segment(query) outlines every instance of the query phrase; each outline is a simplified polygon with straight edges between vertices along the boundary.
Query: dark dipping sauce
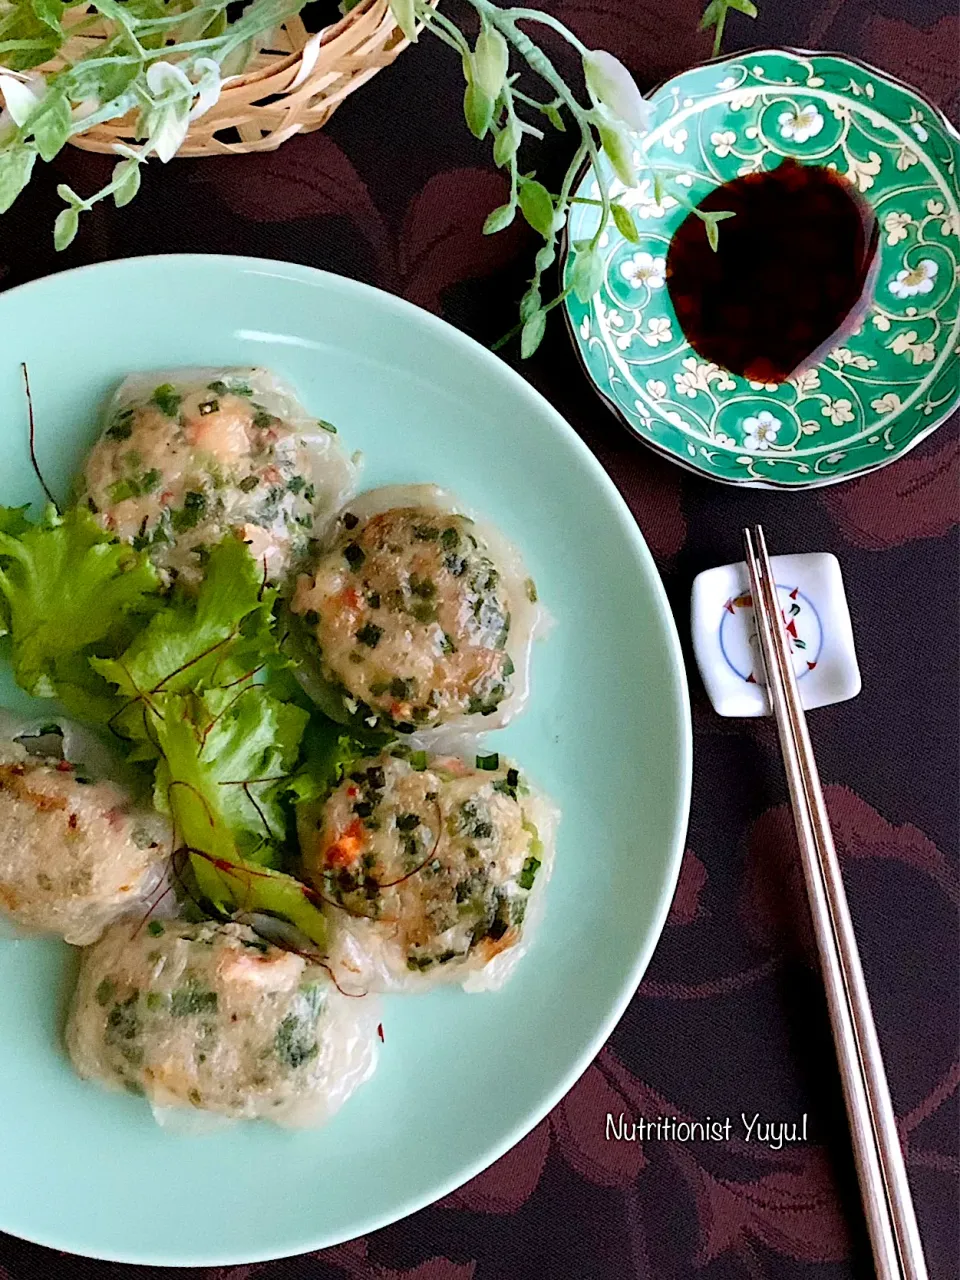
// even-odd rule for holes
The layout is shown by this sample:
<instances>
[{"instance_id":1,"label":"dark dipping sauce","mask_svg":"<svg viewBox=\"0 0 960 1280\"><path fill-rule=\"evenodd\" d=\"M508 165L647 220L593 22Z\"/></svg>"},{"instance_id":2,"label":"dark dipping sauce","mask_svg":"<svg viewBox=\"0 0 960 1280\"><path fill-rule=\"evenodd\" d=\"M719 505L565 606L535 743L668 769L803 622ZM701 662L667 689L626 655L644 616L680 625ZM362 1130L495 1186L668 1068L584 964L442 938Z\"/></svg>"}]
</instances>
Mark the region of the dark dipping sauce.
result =
<instances>
[{"instance_id":1,"label":"dark dipping sauce","mask_svg":"<svg viewBox=\"0 0 960 1280\"><path fill-rule=\"evenodd\" d=\"M720 222L718 251L711 250L703 223L692 211L674 234L666 260L667 285L677 318L691 346L704 359L751 380L768 383L783 382L856 326L871 298L880 232L874 214L849 182L835 171L787 159L772 171L753 173L730 181L710 193L698 206L703 211L731 211L735 216Z\"/></svg>"}]
</instances>

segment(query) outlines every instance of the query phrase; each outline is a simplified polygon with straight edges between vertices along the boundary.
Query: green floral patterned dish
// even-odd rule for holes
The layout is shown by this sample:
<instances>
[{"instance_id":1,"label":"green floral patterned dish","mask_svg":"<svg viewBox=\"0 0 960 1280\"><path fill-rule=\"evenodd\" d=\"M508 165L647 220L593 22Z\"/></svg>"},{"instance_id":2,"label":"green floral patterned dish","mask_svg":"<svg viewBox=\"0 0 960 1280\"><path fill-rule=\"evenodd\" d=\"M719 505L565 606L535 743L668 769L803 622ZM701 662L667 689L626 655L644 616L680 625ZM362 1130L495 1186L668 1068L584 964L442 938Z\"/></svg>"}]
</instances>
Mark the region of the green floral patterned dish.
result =
<instances>
[{"instance_id":1,"label":"green floral patterned dish","mask_svg":"<svg viewBox=\"0 0 960 1280\"><path fill-rule=\"evenodd\" d=\"M565 302L572 335L591 379L634 434L675 461L722 481L766 487L806 487L845 480L896 459L939 425L960 402L960 319L960 137L946 119L913 90L868 67L833 55L767 50L700 66L671 80L652 96L652 127L639 143L640 183L628 192L611 173L609 191L634 213L641 243L633 244L611 227L601 240L605 269L602 287L587 306L570 294ZM677 321L665 283L665 261L672 234L689 211L682 201L700 202L714 187L743 174L776 167L786 157L836 168L856 185L875 212L881 229L880 262L873 298L861 324L819 362L779 386L748 381L700 358L690 347ZM567 228L569 244L590 237L597 227L597 208L575 203ZM577 194L588 201L600 195L595 182L585 179ZM641 173L647 160L663 177L658 203L651 173ZM570 284L571 254L564 270Z\"/></svg>"}]
</instances>

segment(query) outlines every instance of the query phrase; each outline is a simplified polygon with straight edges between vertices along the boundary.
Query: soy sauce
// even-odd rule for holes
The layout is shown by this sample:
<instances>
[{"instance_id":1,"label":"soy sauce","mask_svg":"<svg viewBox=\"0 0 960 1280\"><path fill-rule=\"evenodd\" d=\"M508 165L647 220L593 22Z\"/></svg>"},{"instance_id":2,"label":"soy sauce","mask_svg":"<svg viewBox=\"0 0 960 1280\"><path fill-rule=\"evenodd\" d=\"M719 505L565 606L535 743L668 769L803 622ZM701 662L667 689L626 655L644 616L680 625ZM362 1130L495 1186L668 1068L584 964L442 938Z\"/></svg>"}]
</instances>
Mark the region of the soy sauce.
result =
<instances>
[{"instance_id":1,"label":"soy sauce","mask_svg":"<svg viewBox=\"0 0 960 1280\"><path fill-rule=\"evenodd\" d=\"M711 250L703 223L692 211L675 232L667 256L667 286L679 322L692 347L706 360L755 381L778 384L818 358L853 329L871 300L880 234L875 216L851 184L835 171L786 159L773 171L753 173L734 179L711 192L698 206L705 211L731 211L735 216L719 223L719 250Z\"/></svg>"}]
</instances>

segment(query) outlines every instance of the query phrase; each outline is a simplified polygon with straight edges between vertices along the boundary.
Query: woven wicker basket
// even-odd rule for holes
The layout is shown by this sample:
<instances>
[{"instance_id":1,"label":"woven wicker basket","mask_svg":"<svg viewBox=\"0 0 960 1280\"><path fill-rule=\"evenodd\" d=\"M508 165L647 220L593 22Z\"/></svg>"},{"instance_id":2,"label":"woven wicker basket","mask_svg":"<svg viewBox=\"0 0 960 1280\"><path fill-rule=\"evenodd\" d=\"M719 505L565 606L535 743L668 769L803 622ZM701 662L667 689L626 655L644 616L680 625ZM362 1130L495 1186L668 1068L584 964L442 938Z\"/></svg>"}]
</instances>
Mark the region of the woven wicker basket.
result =
<instances>
[{"instance_id":1,"label":"woven wicker basket","mask_svg":"<svg viewBox=\"0 0 960 1280\"><path fill-rule=\"evenodd\" d=\"M344 99L397 57L408 43L392 16L387 0L362 0L340 21L312 35L297 15L270 34L269 45L251 61L245 72L225 85L216 106L192 123L179 155L195 156L274 150L292 135L321 128ZM72 144L90 151L111 152L115 142L134 142L133 121L130 116L97 125L71 138ZM66 42L59 59L71 59L105 38L108 29L102 25L84 25L83 33ZM80 4L68 11L68 21L78 22L91 16L92 6ZM57 61L43 69L58 70Z\"/></svg>"}]
</instances>

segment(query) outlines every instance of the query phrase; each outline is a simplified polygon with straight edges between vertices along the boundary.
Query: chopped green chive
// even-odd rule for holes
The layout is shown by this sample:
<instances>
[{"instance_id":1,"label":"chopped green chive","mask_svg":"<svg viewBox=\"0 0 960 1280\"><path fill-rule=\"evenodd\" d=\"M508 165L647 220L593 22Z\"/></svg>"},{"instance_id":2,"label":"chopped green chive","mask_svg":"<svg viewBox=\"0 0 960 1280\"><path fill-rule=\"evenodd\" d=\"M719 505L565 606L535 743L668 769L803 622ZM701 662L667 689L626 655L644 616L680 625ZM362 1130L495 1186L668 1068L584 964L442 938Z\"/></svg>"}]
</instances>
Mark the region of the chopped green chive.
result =
<instances>
[{"instance_id":1,"label":"chopped green chive","mask_svg":"<svg viewBox=\"0 0 960 1280\"><path fill-rule=\"evenodd\" d=\"M183 509L173 512L171 517L174 530L178 532L183 532L196 526L206 513L207 500L204 492L190 491L185 494Z\"/></svg>"},{"instance_id":2,"label":"chopped green chive","mask_svg":"<svg viewBox=\"0 0 960 1280\"><path fill-rule=\"evenodd\" d=\"M182 399L173 384L165 383L155 389L152 396L152 402L168 417L172 418L176 417L179 411Z\"/></svg>"},{"instance_id":3,"label":"chopped green chive","mask_svg":"<svg viewBox=\"0 0 960 1280\"><path fill-rule=\"evenodd\" d=\"M117 441L122 441L129 438L132 434L132 425L131 421L133 414L133 409L126 409L119 412L115 417L112 424L105 433L107 438Z\"/></svg>"},{"instance_id":4,"label":"chopped green chive","mask_svg":"<svg viewBox=\"0 0 960 1280\"><path fill-rule=\"evenodd\" d=\"M189 986L172 992L170 1010L172 1015L176 1017L197 1015L205 1012L216 1013L218 1005L218 997L216 992L205 991Z\"/></svg>"},{"instance_id":5,"label":"chopped green chive","mask_svg":"<svg viewBox=\"0 0 960 1280\"><path fill-rule=\"evenodd\" d=\"M486 755L476 755L476 769L483 771L495 771L499 769L499 757L498 752Z\"/></svg>"},{"instance_id":6,"label":"chopped green chive","mask_svg":"<svg viewBox=\"0 0 960 1280\"><path fill-rule=\"evenodd\" d=\"M380 640L383 634L383 629L372 622L367 622L356 634L356 639L362 644L372 649L376 647Z\"/></svg>"},{"instance_id":7,"label":"chopped green chive","mask_svg":"<svg viewBox=\"0 0 960 1280\"><path fill-rule=\"evenodd\" d=\"M425 625L429 624L437 620L437 609L435 604L424 601L414 605L410 610L411 615L419 622Z\"/></svg>"},{"instance_id":8,"label":"chopped green chive","mask_svg":"<svg viewBox=\"0 0 960 1280\"><path fill-rule=\"evenodd\" d=\"M360 546L356 543L350 542L344 549L343 555L350 566L355 569L362 565L366 557L364 552Z\"/></svg>"},{"instance_id":9,"label":"chopped green chive","mask_svg":"<svg viewBox=\"0 0 960 1280\"><path fill-rule=\"evenodd\" d=\"M533 886L537 873L542 865L540 860L531 856L525 862L517 882L520 888L526 890L530 890Z\"/></svg>"}]
</instances>

